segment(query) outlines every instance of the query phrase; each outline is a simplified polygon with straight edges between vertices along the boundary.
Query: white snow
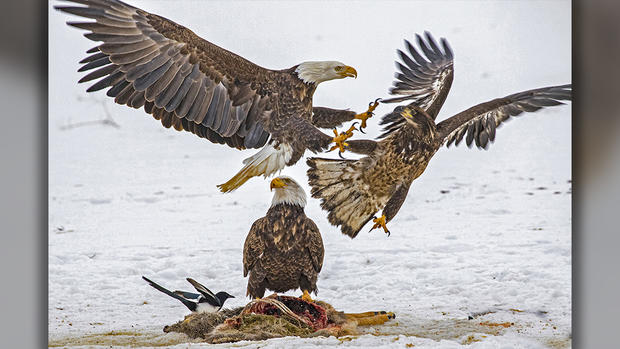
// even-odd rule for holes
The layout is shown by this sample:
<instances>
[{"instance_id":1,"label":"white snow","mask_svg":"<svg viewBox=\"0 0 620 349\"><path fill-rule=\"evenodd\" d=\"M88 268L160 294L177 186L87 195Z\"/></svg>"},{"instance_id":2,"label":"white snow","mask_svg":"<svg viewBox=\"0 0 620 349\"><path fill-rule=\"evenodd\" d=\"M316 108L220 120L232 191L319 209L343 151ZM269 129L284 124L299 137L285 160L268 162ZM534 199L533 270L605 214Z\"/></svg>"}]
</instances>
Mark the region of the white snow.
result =
<instances>
[{"instance_id":1,"label":"white snow","mask_svg":"<svg viewBox=\"0 0 620 349\"><path fill-rule=\"evenodd\" d=\"M335 338L285 338L256 343L241 342L239 346L271 348L290 347L304 348L333 345L381 348L413 344L415 348L536 348L570 346L571 319L571 104L521 116L502 126L488 152L461 147L440 150L421 177L413 183L407 200L390 226L390 238L378 230L368 234L369 224L354 241L330 226L316 199L309 199L306 212L320 227L326 250L324 266L318 280L320 298L347 312L386 310L395 312L398 318L378 328L384 336L368 334L345 342ZM270 204L269 179L253 178L232 194L221 194L215 187L235 174L252 151L241 152L165 128L142 111L116 105L103 92L86 94L87 85L77 85L79 61L94 44L63 22L76 19L49 9L49 339L57 341L110 331L133 331L162 339L176 338L162 333L163 326L180 320L188 311L183 305L148 286L139 276L143 275L171 289L193 290L185 278L191 276L215 292L224 290L236 296L225 303L229 307L244 305L246 280L242 275L242 245L252 223L264 215ZM359 77L322 83L315 97L315 105L364 111L371 100L387 96L394 70L395 49L404 47L401 41L425 30L449 40L455 55L455 78L450 95L439 117L443 119L474 104L522 90L571 82L570 1L504 2L226 2L126 0L132 4L184 24L198 34L262 66L281 69L307 60L338 60L357 69ZM305 176L306 167L304 160L281 172L296 179L309 192ZM393 107L381 105L369 123L368 138L379 135L378 119ZM484 332L480 322L515 323L495 335ZM100 123L73 125L106 118L106 109L119 128Z\"/></svg>"}]
</instances>

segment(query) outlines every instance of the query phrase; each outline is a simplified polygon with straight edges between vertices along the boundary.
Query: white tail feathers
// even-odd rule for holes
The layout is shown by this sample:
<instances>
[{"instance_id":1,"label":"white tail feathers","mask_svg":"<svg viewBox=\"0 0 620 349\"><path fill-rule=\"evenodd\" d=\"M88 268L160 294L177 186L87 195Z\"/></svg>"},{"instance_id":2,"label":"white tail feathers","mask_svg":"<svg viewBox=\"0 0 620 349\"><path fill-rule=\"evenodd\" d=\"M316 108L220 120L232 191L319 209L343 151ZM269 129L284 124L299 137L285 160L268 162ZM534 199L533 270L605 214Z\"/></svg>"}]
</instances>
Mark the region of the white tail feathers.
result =
<instances>
[{"instance_id":1,"label":"white tail feathers","mask_svg":"<svg viewBox=\"0 0 620 349\"><path fill-rule=\"evenodd\" d=\"M223 192L230 192L238 188L251 178L255 176L263 175L265 178L283 169L291 158L293 153L292 147L288 144L280 143L277 149L271 144L267 144L257 153L250 157L243 160L244 167L233 177L227 182L216 186Z\"/></svg>"},{"instance_id":2,"label":"white tail feathers","mask_svg":"<svg viewBox=\"0 0 620 349\"><path fill-rule=\"evenodd\" d=\"M341 227L342 233L354 238L364 226L380 208L380 203L373 199L368 190L364 190L362 181L358 179L362 169L359 160L339 160L316 158L310 158L306 161L309 166L308 174L312 197L321 199L321 207L329 212L328 219L331 224Z\"/></svg>"}]
</instances>

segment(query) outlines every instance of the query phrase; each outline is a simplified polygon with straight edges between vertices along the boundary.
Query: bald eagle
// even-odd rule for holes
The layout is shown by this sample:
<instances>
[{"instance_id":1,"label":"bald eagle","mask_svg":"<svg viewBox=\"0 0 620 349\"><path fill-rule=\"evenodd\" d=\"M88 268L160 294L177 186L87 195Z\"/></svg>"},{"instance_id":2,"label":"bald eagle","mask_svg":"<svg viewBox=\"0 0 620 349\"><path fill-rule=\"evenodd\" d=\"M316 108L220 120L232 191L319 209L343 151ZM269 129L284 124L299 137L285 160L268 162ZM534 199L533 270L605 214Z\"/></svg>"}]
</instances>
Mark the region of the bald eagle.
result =
<instances>
[{"instance_id":1,"label":"bald eagle","mask_svg":"<svg viewBox=\"0 0 620 349\"><path fill-rule=\"evenodd\" d=\"M324 252L322 237L315 223L305 215L304 210L306 203L306 194L299 184L291 178L286 176L280 176L271 181L270 188L275 191L271 205L266 215L254 222L244 243L243 260L244 277L249 275L247 287L247 295L253 298L262 298L266 289L278 292L285 292L292 289L300 288L303 292L303 298L308 301L312 301L309 292L317 292L316 284L318 275L322 267Z\"/></svg>"},{"instance_id":2,"label":"bald eagle","mask_svg":"<svg viewBox=\"0 0 620 349\"><path fill-rule=\"evenodd\" d=\"M404 41L410 54L397 50L403 63L397 62L398 72L390 93L398 97L382 100L383 103L411 101L408 105L399 106L382 118L381 124L385 125L384 132L377 141L369 140L349 140L346 149L366 156L358 160L336 160L313 158L306 160L309 167L308 173L312 197L321 199L321 207L329 212L328 219L333 225L340 226L342 233L354 238L365 224L372 219L374 224L371 230L380 227L389 234L386 224L396 215L405 200L412 182L423 173L430 160L442 145L459 144L465 136L466 145L486 149L494 141L497 127L503 122L524 112L533 112L545 107L561 105L563 100L571 100L572 88L571 84L529 90L481 103L436 124L435 120L446 98L453 79L453 53L447 41L441 38L441 48L427 31L424 39L416 34L418 44L425 57L408 41ZM382 208L381 218L374 216Z\"/></svg>"},{"instance_id":3,"label":"bald eagle","mask_svg":"<svg viewBox=\"0 0 620 349\"><path fill-rule=\"evenodd\" d=\"M142 109L161 122L164 127L187 131L215 143L224 144L237 149L262 148L258 153L245 160L243 169L229 181L218 186L223 192L233 191L254 176L262 175L266 177L297 162L308 148L312 152L322 152L334 141L338 148L352 134L344 132L333 137L323 133L316 128L333 128L355 118L365 121L372 113L372 109L360 114L347 110L313 107L311 98L320 82L357 76L356 69L336 61L304 62L287 69L273 70L263 68L198 36L190 30L172 21L116 0L67 0L87 6L55 6L57 10L96 20L88 22L67 22L72 26L89 31L85 35L88 39L103 42L86 52L90 55L80 61L83 65L78 71L91 71L78 82L97 81L86 91L90 92L108 88L106 94L119 104Z\"/></svg>"}]
</instances>

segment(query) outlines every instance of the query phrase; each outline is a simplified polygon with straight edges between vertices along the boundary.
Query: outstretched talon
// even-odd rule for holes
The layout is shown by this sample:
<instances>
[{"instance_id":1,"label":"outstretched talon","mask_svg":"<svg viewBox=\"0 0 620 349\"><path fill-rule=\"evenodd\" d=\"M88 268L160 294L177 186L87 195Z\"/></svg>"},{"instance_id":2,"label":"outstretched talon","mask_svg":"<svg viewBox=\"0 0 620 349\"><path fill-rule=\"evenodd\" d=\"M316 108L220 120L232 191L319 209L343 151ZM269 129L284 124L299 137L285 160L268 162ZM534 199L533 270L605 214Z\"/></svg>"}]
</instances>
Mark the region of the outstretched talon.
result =
<instances>
[{"instance_id":1,"label":"outstretched talon","mask_svg":"<svg viewBox=\"0 0 620 349\"><path fill-rule=\"evenodd\" d=\"M314 302L309 293L307 290L303 290L303 296L302 294L301 299L307 302Z\"/></svg>"},{"instance_id":2,"label":"outstretched talon","mask_svg":"<svg viewBox=\"0 0 620 349\"><path fill-rule=\"evenodd\" d=\"M379 102L382 98L377 98L374 102L370 102L368 110L364 113L358 114L353 118L357 119L362 120L359 131L363 133L366 133L362 130L367 127L367 119L373 116L374 115L374 111L379 104Z\"/></svg>"},{"instance_id":3,"label":"outstretched talon","mask_svg":"<svg viewBox=\"0 0 620 349\"><path fill-rule=\"evenodd\" d=\"M388 236L389 237L390 236L390 232L387 227L386 224L386 217L387 216L383 215L379 218L373 217L373 222L374 224L370 231L371 231L377 228L382 227L384 231Z\"/></svg>"},{"instance_id":4,"label":"outstretched talon","mask_svg":"<svg viewBox=\"0 0 620 349\"><path fill-rule=\"evenodd\" d=\"M358 122L354 122L350 128L346 131L341 133L338 133L336 129L333 130L335 137L331 140L336 144L330 148L329 151L334 151L332 150L339 149L340 154L344 152L345 151L345 147L349 145L344 141L353 136L353 132L354 130L358 130L355 126Z\"/></svg>"}]
</instances>

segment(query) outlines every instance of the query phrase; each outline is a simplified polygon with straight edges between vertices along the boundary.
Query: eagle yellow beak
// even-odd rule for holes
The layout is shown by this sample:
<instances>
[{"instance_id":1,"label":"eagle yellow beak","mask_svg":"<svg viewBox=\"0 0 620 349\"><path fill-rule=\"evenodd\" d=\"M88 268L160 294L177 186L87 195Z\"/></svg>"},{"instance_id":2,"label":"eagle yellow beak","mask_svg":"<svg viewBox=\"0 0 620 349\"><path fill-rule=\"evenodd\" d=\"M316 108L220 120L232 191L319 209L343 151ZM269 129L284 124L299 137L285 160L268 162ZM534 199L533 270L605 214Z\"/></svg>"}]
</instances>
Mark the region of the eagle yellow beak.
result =
<instances>
[{"instance_id":1,"label":"eagle yellow beak","mask_svg":"<svg viewBox=\"0 0 620 349\"><path fill-rule=\"evenodd\" d=\"M271 181L270 186L270 190L272 190L275 188L282 188L286 186L286 185L282 179L278 178L275 178Z\"/></svg>"},{"instance_id":2,"label":"eagle yellow beak","mask_svg":"<svg viewBox=\"0 0 620 349\"><path fill-rule=\"evenodd\" d=\"M424 116L428 118L428 119L432 119L432 118L427 112L427 111L417 106L411 106L411 105L406 107L402 110L401 115L405 118L413 119L415 117L419 117Z\"/></svg>"},{"instance_id":3,"label":"eagle yellow beak","mask_svg":"<svg viewBox=\"0 0 620 349\"><path fill-rule=\"evenodd\" d=\"M354 68L349 66L345 66L345 70L344 68L339 74L344 78L348 77L352 77L357 78L357 72Z\"/></svg>"},{"instance_id":4,"label":"eagle yellow beak","mask_svg":"<svg viewBox=\"0 0 620 349\"><path fill-rule=\"evenodd\" d=\"M402 110L401 114L404 118L408 118L412 119L414 117L415 111L416 110L410 110L412 109L406 107Z\"/></svg>"}]
</instances>

